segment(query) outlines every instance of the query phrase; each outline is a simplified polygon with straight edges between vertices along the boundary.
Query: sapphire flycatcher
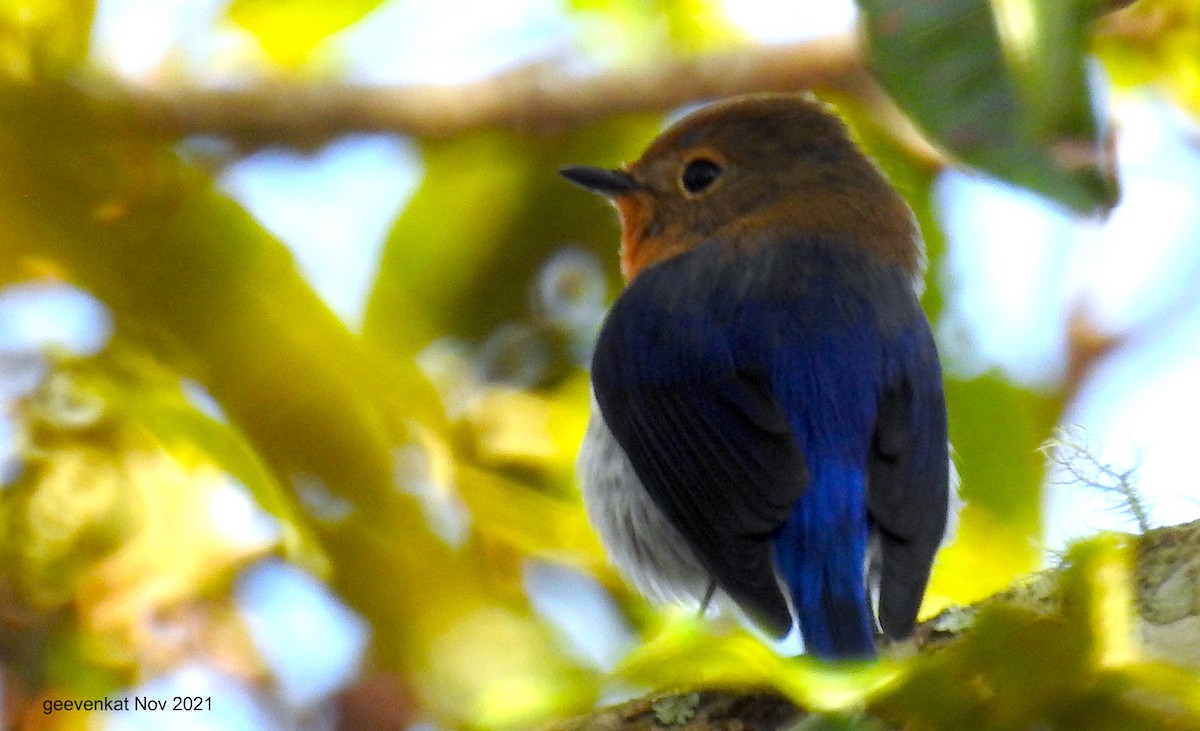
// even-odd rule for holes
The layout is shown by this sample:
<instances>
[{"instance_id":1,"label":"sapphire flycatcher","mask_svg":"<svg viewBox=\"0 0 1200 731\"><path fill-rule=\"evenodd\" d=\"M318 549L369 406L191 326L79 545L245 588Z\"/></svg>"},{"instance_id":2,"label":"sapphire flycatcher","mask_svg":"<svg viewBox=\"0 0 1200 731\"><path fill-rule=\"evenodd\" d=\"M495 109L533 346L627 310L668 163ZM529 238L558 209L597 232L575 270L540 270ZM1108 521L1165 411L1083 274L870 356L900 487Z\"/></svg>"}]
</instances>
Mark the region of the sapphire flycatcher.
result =
<instances>
[{"instance_id":1,"label":"sapphire flycatcher","mask_svg":"<svg viewBox=\"0 0 1200 731\"><path fill-rule=\"evenodd\" d=\"M772 636L783 637L796 623L808 652L824 659L873 657L876 629L897 640L912 634L934 558L947 527L950 463L942 377L934 337L918 300L926 267L923 243L910 207L851 139L845 125L821 103L801 95L754 95L708 106L678 122L653 142L638 161L618 169L567 167L559 171L571 182L611 199L622 224L621 266L628 283L606 317L593 354L591 416L576 466L589 517L618 570L653 601L732 605Z\"/></svg>"}]
</instances>

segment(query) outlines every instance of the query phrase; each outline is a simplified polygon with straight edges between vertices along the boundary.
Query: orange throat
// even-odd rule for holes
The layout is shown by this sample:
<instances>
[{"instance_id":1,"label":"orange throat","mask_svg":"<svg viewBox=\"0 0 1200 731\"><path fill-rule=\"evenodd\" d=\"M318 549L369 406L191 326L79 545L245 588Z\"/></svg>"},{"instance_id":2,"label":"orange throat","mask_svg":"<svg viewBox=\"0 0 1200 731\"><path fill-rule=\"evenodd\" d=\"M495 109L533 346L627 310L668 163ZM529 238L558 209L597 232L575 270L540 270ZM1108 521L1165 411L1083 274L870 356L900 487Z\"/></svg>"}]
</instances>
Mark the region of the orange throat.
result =
<instances>
[{"instance_id":1,"label":"orange throat","mask_svg":"<svg viewBox=\"0 0 1200 731\"><path fill-rule=\"evenodd\" d=\"M642 233L650 217L650 205L637 194L619 197L615 202L619 214L622 230L622 240L620 254L622 273L627 281L631 281L638 272L650 263L651 247L646 247L642 238Z\"/></svg>"}]
</instances>

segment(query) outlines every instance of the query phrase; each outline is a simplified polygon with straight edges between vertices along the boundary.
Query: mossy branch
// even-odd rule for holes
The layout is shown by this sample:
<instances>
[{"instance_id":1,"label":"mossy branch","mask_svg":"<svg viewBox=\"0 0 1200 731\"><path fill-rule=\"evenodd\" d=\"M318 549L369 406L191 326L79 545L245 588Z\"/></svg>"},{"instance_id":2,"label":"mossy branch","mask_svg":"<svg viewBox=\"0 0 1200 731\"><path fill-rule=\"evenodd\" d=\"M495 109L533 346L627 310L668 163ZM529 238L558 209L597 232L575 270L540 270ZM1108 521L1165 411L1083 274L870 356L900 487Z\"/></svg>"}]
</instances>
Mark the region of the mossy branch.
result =
<instances>
[{"instance_id":1,"label":"mossy branch","mask_svg":"<svg viewBox=\"0 0 1200 731\"><path fill-rule=\"evenodd\" d=\"M545 731L635 731L670 728L680 731L772 731L783 728L844 729L871 731L891 728L866 709L837 720L803 712L777 693L760 690L716 690L651 695L552 725ZM1200 520L1189 524L1157 529L1130 538L1134 543L1136 595L1136 634L1145 656L1193 670L1200 670ZM972 633L976 620L993 607L1010 607L1032 615L1061 619L1063 580L1070 567L1062 566L1032 575L1009 589L972 606L950 608L920 625L912 643L920 655L933 655L948 649ZM943 680L952 685L985 681L981 679L947 677ZM1146 701L1152 705L1156 702L1148 695Z\"/></svg>"}]
</instances>

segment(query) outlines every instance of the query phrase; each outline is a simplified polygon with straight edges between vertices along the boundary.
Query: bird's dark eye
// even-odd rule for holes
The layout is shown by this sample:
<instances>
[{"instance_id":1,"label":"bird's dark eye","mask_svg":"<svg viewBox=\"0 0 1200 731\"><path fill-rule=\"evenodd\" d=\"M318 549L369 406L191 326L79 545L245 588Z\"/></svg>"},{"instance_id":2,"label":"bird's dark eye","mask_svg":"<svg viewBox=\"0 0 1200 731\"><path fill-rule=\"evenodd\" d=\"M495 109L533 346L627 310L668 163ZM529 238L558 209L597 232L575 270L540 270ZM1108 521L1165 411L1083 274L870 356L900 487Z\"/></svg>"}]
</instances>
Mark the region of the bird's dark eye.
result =
<instances>
[{"instance_id":1,"label":"bird's dark eye","mask_svg":"<svg viewBox=\"0 0 1200 731\"><path fill-rule=\"evenodd\" d=\"M681 182L685 191L690 194L698 194L710 186L720 175L723 169L715 162L706 158L698 158L689 162L685 167L681 176Z\"/></svg>"}]
</instances>

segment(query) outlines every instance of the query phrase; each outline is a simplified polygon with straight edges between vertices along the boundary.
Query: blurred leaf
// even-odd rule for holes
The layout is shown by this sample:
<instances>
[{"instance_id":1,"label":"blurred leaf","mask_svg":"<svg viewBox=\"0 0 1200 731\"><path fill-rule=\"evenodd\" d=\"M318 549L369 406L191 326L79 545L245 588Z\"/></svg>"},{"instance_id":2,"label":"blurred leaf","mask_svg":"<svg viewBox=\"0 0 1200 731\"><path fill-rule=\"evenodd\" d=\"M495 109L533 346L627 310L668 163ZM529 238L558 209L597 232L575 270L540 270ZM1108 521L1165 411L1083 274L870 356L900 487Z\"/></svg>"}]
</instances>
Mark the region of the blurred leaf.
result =
<instances>
[{"instance_id":1,"label":"blurred leaf","mask_svg":"<svg viewBox=\"0 0 1200 731\"><path fill-rule=\"evenodd\" d=\"M86 361L63 366L74 380L103 395L112 410L116 411L184 465L206 463L224 472L246 490L255 503L279 521L281 545L287 558L318 576L328 575L328 561L312 533L291 492L281 485L249 441L233 426L198 410L181 389L178 377L123 344L112 346L93 363Z\"/></svg>"},{"instance_id":2,"label":"blurred leaf","mask_svg":"<svg viewBox=\"0 0 1200 731\"><path fill-rule=\"evenodd\" d=\"M474 383L461 387L457 398L455 428L467 438L460 448L465 451L461 490L482 530L494 528L524 544L542 546L538 553L545 554L551 545L532 537L558 535L568 541L559 548L574 557L582 547L589 555L598 545L583 516L583 509L575 483L575 458L587 424L590 383L587 373L577 370L551 388L529 391L498 384ZM508 493L530 493L527 504L521 506L504 504ZM508 516L527 526L530 531L525 539L518 539ZM577 532L581 529L589 536L585 538Z\"/></svg>"},{"instance_id":3,"label":"blurred leaf","mask_svg":"<svg viewBox=\"0 0 1200 731\"><path fill-rule=\"evenodd\" d=\"M727 19L723 3L718 0L657 0L657 4L667 19L667 25L672 40L678 49L687 52L698 52L719 48L741 38Z\"/></svg>"},{"instance_id":4,"label":"blurred leaf","mask_svg":"<svg viewBox=\"0 0 1200 731\"><path fill-rule=\"evenodd\" d=\"M88 405L77 409L68 433L81 432L85 438L59 439L56 444L34 443L35 452L27 462L20 479L3 493L5 559L3 577L24 603L44 611L63 606L76 592L81 576L99 560L116 550L142 527L144 517L139 500L131 499L127 487L141 471L139 457L119 448L118 435L94 427L105 415L106 403L96 394L75 392L70 398ZM46 389L60 392L75 386L57 377L47 384ZM56 427L40 426L40 432Z\"/></svg>"},{"instance_id":5,"label":"blurred leaf","mask_svg":"<svg viewBox=\"0 0 1200 731\"><path fill-rule=\"evenodd\" d=\"M1038 394L1015 386L992 373L966 382L947 377L946 384L954 459L962 480L961 493L966 502L955 543L939 554L927 598L926 610L933 611L947 604L969 602L999 590L1015 578L1032 570L1041 558L1036 539L1040 532L1041 494L1046 462L1039 448L1057 422L1063 406L1060 396Z\"/></svg>"},{"instance_id":6,"label":"blurred leaf","mask_svg":"<svg viewBox=\"0 0 1200 731\"><path fill-rule=\"evenodd\" d=\"M480 381L479 364L442 352L438 368L452 419L464 438L455 444L455 489L468 507L479 546L429 545L418 552L393 548L415 530L412 516L361 515L331 540L334 552L353 556L371 568L343 578L348 595L369 596L367 610L384 632L379 648L386 662L417 669L417 682L440 714L477 724L479 713L508 725L533 714L578 712L593 700L598 680L567 658L552 636L528 612L512 567L525 552L594 565L599 551L574 490L554 493L569 477L587 398L580 381L568 379L562 394L532 394ZM425 178L391 232L365 318L364 337L400 359L411 359L445 333L484 343L500 324L530 317L530 287L550 256L565 247L583 245L601 254L613 279L619 235L616 217L606 202L575 189L556 175L558 166L569 163L613 164L637 154L658 129L658 120L625 117L560 137L517 136L490 131L424 144ZM492 654L496 636L529 637L530 647ZM501 612L490 606L489 591L510 592L511 607ZM446 638L475 638L451 651ZM480 622L495 624L478 640ZM395 578L380 591L379 574ZM494 556L496 547L512 555Z\"/></svg>"},{"instance_id":7,"label":"blurred leaf","mask_svg":"<svg viewBox=\"0 0 1200 731\"><path fill-rule=\"evenodd\" d=\"M469 405L464 417L472 430L478 458L482 464L539 466L556 456L555 441L549 430L550 402L542 396L516 387L492 386L481 389Z\"/></svg>"},{"instance_id":8,"label":"blurred leaf","mask_svg":"<svg viewBox=\"0 0 1200 731\"><path fill-rule=\"evenodd\" d=\"M1046 707L1070 698L1072 686L1084 682L1083 654L1068 626L1060 619L1036 617L1027 611L1006 607L994 607L981 614L970 634L948 649L918 660L913 670L895 690L885 694L873 707L884 719L904 721L924 729L1014 729L1035 727Z\"/></svg>"},{"instance_id":9,"label":"blurred leaf","mask_svg":"<svg viewBox=\"0 0 1200 731\"><path fill-rule=\"evenodd\" d=\"M56 76L74 68L86 59L94 10L94 0L0 0L0 75L26 80L39 77Z\"/></svg>"},{"instance_id":10,"label":"blurred leaf","mask_svg":"<svg viewBox=\"0 0 1200 731\"><path fill-rule=\"evenodd\" d=\"M198 172L182 164L167 147L143 139L121 109L94 105L65 87L28 88L0 86L0 155L8 162L0 171L0 215L7 224L6 256L77 282L112 308L119 336L151 347L178 369L204 385L279 479L349 501L349 512L320 525L323 540L335 562L334 586L374 624L376 658L412 677L435 715L450 725L479 724L481 714L501 725L550 713L577 710L592 699L595 686L530 611L522 596L498 592L478 545L451 545L431 531L418 490L422 475L396 475L397 451L415 442L418 449L433 449L440 441L441 404L410 358L384 359L353 337L303 281L286 250ZM451 638L489 635L521 637L524 653L497 650L495 662L479 663L479 647L456 646ZM431 454L427 466L435 483L457 477ZM518 681L527 689L523 700L498 691ZM132 403L155 413L157 409L134 394L124 394ZM253 474L253 459L228 454ZM192 436L213 443L214 436L199 429Z\"/></svg>"},{"instance_id":11,"label":"blurred leaf","mask_svg":"<svg viewBox=\"0 0 1200 731\"><path fill-rule=\"evenodd\" d=\"M1115 538L1106 537L1074 547L1068 558L1070 566L1063 580L1061 616L1018 606L995 605L983 608L972 630L943 649L916 658L900 683L878 695L870 704L871 711L892 724L935 731L1023 729L1027 728L1140 730L1200 727L1200 691L1194 674L1165 665L1137 662L1132 629L1132 578L1127 551Z\"/></svg>"},{"instance_id":12,"label":"blurred leaf","mask_svg":"<svg viewBox=\"0 0 1200 731\"><path fill-rule=\"evenodd\" d=\"M1200 727L1200 679L1193 673L1166 665L1148 663L1096 674L1092 683L1048 714L1052 718L1053 728L1068 731L1083 729L1090 731L1173 731Z\"/></svg>"},{"instance_id":13,"label":"blurred leaf","mask_svg":"<svg viewBox=\"0 0 1200 731\"><path fill-rule=\"evenodd\" d=\"M586 20L581 35L584 45L607 56L634 59L649 52L658 53L666 46L680 52L691 53L718 48L739 40L739 36L727 19L722 4L713 0L571 0L570 7L576 20Z\"/></svg>"},{"instance_id":14,"label":"blurred leaf","mask_svg":"<svg viewBox=\"0 0 1200 731\"><path fill-rule=\"evenodd\" d=\"M409 358L438 336L449 333L478 340L501 322L522 318L528 307L527 287L550 254L567 245L583 245L599 253L615 274L619 234L616 216L605 202L565 183L556 173L558 167L567 163L612 164L635 157L660 128L657 119L621 118L557 137L518 136L489 131L423 144L425 175L419 189L400 216L386 244L377 281L366 312L363 336L389 351Z\"/></svg>"},{"instance_id":15,"label":"blurred leaf","mask_svg":"<svg viewBox=\"0 0 1200 731\"><path fill-rule=\"evenodd\" d=\"M519 481L507 479L498 474L463 466L460 470L462 497L478 521L480 531L518 549L524 554L552 559L559 562L567 561L594 569L605 565L605 554L578 501L547 494Z\"/></svg>"},{"instance_id":16,"label":"blurred leaf","mask_svg":"<svg viewBox=\"0 0 1200 731\"><path fill-rule=\"evenodd\" d=\"M566 654L559 639L531 614L520 583L520 564L528 554L595 565L600 550L574 493L554 494L540 490L537 485L453 459L446 442L429 430L411 428L419 439L399 449L397 480L400 491L394 504L370 511L356 511L327 538L333 552L349 561L336 580L347 596L356 597L376 628L376 654L385 665L407 669L428 710L447 724L495 728L524 727L547 718L580 712L594 703L598 678ZM488 418L530 418L532 423L513 425L520 431L538 433L550 425L537 422L554 414L539 407L533 413L492 413ZM541 398L525 392L523 400ZM414 497L421 510L413 510Z\"/></svg>"},{"instance_id":17,"label":"blurred leaf","mask_svg":"<svg viewBox=\"0 0 1200 731\"><path fill-rule=\"evenodd\" d=\"M690 613L681 612L672 617L643 645L634 650L617 668L617 673L626 680L657 688L683 687L690 689L712 687L728 688L769 686L779 691L808 711L835 711L860 707L874 693L896 681L903 666L893 661L829 664L806 657L792 658L783 656L744 629L727 621L717 626Z\"/></svg>"},{"instance_id":18,"label":"blurred leaf","mask_svg":"<svg viewBox=\"0 0 1200 731\"><path fill-rule=\"evenodd\" d=\"M335 587L355 599L376 628L375 657L384 666L404 669L420 694L427 710L447 726L525 727L547 718L580 712L594 703L598 679L568 656L551 632L531 614L520 594L498 603L492 577L476 545L454 546L430 537L422 514L400 505L370 513L356 512L326 539L332 553L352 561L335 578Z\"/></svg>"},{"instance_id":19,"label":"blurred leaf","mask_svg":"<svg viewBox=\"0 0 1200 731\"><path fill-rule=\"evenodd\" d=\"M1137 658L1134 636L1134 589L1132 551L1120 536L1104 535L1072 546L1065 561L1071 567L1062 578L1064 617L1087 636L1090 661L1099 666L1113 667L1129 663Z\"/></svg>"},{"instance_id":20,"label":"blurred leaf","mask_svg":"<svg viewBox=\"0 0 1200 731\"><path fill-rule=\"evenodd\" d=\"M1006 0L995 5L1010 65L1034 139L1052 142L1074 138L1086 148L1080 152L1086 162L1099 154L1089 149L1104 145L1104 140L1100 139L1087 77L1086 57L1092 24L1102 10L1103 0L1057 0L1053 2L1036 2L1032 0ZM1070 158L1065 156L1055 161L1069 170ZM1111 160L1102 162L1111 166Z\"/></svg>"},{"instance_id":21,"label":"blurred leaf","mask_svg":"<svg viewBox=\"0 0 1200 731\"><path fill-rule=\"evenodd\" d=\"M479 727L496 729L525 728L551 717L577 713L595 702L595 677L572 662L561 652L547 628L525 616L495 608L488 608L466 615L435 637L427 674L418 674L418 682L425 683L428 696L454 707L441 709L449 717L467 719Z\"/></svg>"},{"instance_id":22,"label":"blurred leaf","mask_svg":"<svg viewBox=\"0 0 1200 731\"><path fill-rule=\"evenodd\" d=\"M865 717L858 712L848 714L814 714L807 717L801 722L792 727L792 731L890 731L887 727L876 720Z\"/></svg>"},{"instance_id":23,"label":"blurred leaf","mask_svg":"<svg viewBox=\"0 0 1200 731\"><path fill-rule=\"evenodd\" d=\"M1195 117L1200 119L1200 5L1192 0L1140 0L1127 8L1104 19L1097 29L1093 49L1104 62L1107 72L1117 85L1127 87L1149 84L1164 90Z\"/></svg>"},{"instance_id":24,"label":"blurred leaf","mask_svg":"<svg viewBox=\"0 0 1200 731\"><path fill-rule=\"evenodd\" d=\"M196 606L203 594L226 581L249 559L275 549L283 537L290 556L320 570L323 556L295 521L268 522L256 514L249 492L185 436L186 428L173 428L172 412L185 411L177 386L155 382L153 370L137 381L131 372L114 373L106 357L59 364L20 408L26 444L22 476L0 494L4 518L4 570L0 572L10 613L36 612L51 617L70 607L74 624L56 623L60 649L50 645L45 661L52 680L80 689L76 677L90 675L83 665L110 669L97 675L112 680L112 671L155 662L181 651L174 639L150 626ZM248 642L239 644L241 654L253 658ZM156 424L152 429L141 418L151 413ZM275 484L264 487L284 502Z\"/></svg>"},{"instance_id":25,"label":"blurred leaf","mask_svg":"<svg viewBox=\"0 0 1200 731\"><path fill-rule=\"evenodd\" d=\"M234 0L225 11L230 20L256 37L267 55L281 65L292 67L302 64L316 47L329 36L357 22L381 5L384 0L340 0L336 2L326 2L322 0Z\"/></svg>"},{"instance_id":26,"label":"blurred leaf","mask_svg":"<svg viewBox=\"0 0 1200 731\"><path fill-rule=\"evenodd\" d=\"M0 214L7 225L6 255L54 271L93 293L113 310L119 331L153 347L182 372L202 383L280 476L311 475L368 504L380 490L390 490L393 419L385 408L393 394L382 387L385 378L398 373L371 357L304 282L287 250L234 203L216 191L205 174L182 164L168 147L139 139L140 130L121 109L101 107L62 85L46 84L37 88L0 85L0 154L7 162L0 171ZM410 414L435 413L436 403L427 388L422 400L419 378L410 378L405 395Z\"/></svg>"},{"instance_id":27,"label":"blurred leaf","mask_svg":"<svg viewBox=\"0 0 1200 731\"><path fill-rule=\"evenodd\" d=\"M412 355L445 331L455 332L449 319L479 317L484 309L470 306L465 301L490 269L502 236L521 219L519 207L527 198L526 169L519 150L513 149L502 135L484 132L474 137L426 145L425 172L420 188L404 210L384 249L378 280L365 313L364 335L381 343L387 350ZM509 286L511 272L497 273L491 276ZM501 318L490 316L489 324Z\"/></svg>"},{"instance_id":28,"label":"blurred leaf","mask_svg":"<svg viewBox=\"0 0 1200 731\"><path fill-rule=\"evenodd\" d=\"M882 82L901 106L939 145L964 162L1017 185L1027 187L1077 211L1087 213L1110 209L1117 197L1113 162L1097 130L1084 72L1085 27L1096 11L1094 0L1040 4L1015 0L1003 4L1010 34L1004 46L990 0L952 0L936 3L913 3L902 0L860 0L873 65Z\"/></svg>"},{"instance_id":29,"label":"blurred leaf","mask_svg":"<svg viewBox=\"0 0 1200 731\"><path fill-rule=\"evenodd\" d=\"M456 463L456 483L451 490L461 497L480 535L526 554L593 568L604 568L605 558L596 535L588 523L574 480L575 456L586 425L590 380L578 371L547 392L533 392L502 385L471 382L470 375L461 373L470 365L459 361L461 354L441 353L440 371L456 375L442 386L453 391L454 430L466 437L463 458Z\"/></svg>"},{"instance_id":30,"label":"blurred leaf","mask_svg":"<svg viewBox=\"0 0 1200 731\"><path fill-rule=\"evenodd\" d=\"M948 378L946 383L950 413L950 434L962 480L962 492L965 499L986 509L1017 532L1031 536L1038 526L1041 481L1045 470L1045 457L1039 450L1059 417L1063 404L1061 397L1053 394L1045 395L1015 386L996 374L986 375L967 381Z\"/></svg>"}]
</instances>

